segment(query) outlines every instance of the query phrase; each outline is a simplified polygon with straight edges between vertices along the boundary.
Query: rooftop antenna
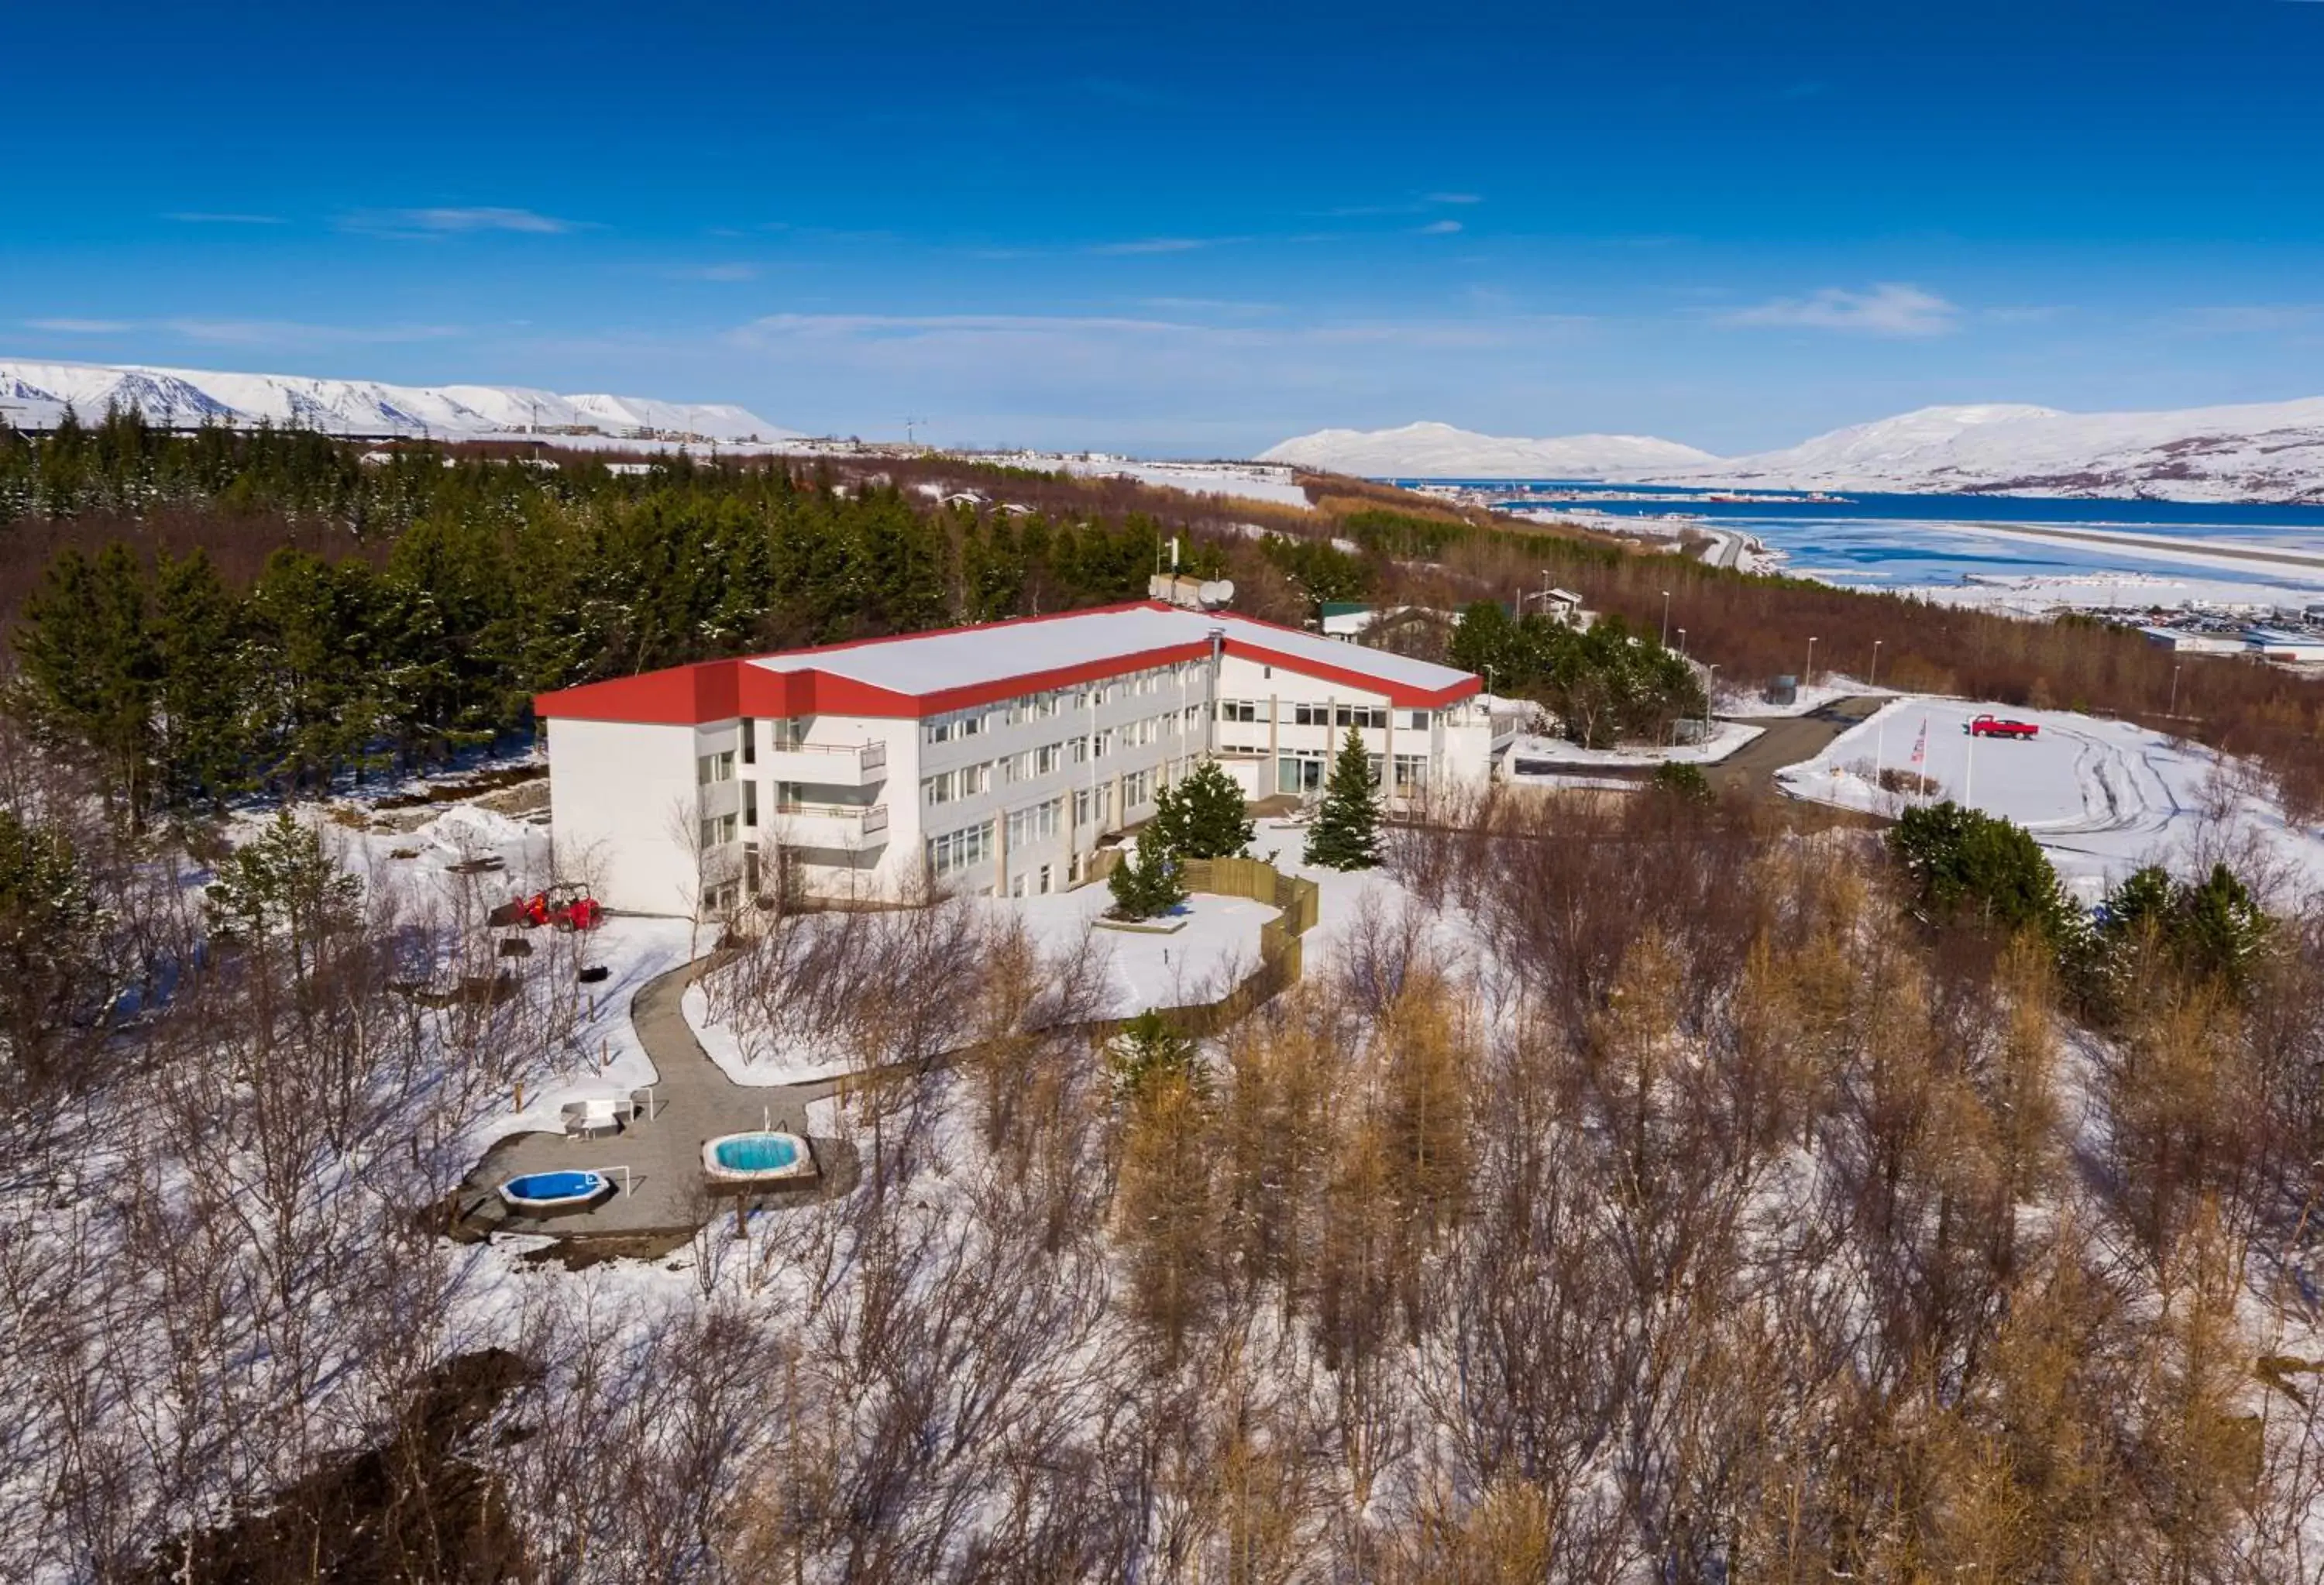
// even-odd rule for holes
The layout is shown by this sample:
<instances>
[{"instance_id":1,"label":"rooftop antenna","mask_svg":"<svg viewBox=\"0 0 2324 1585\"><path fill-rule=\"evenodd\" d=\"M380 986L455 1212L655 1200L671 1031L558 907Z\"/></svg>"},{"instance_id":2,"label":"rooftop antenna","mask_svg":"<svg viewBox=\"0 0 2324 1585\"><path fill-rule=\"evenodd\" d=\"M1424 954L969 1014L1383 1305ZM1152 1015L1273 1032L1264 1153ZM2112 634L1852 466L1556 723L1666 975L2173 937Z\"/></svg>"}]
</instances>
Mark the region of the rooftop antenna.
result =
<instances>
[{"instance_id":1,"label":"rooftop antenna","mask_svg":"<svg viewBox=\"0 0 2324 1585\"><path fill-rule=\"evenodd\" d=\"M927 416L906 416L903 421L907 424L907 440L908 446L917 445L916 435L916 429L928 424L932 421Z\"/></svg>"}]
</instances>

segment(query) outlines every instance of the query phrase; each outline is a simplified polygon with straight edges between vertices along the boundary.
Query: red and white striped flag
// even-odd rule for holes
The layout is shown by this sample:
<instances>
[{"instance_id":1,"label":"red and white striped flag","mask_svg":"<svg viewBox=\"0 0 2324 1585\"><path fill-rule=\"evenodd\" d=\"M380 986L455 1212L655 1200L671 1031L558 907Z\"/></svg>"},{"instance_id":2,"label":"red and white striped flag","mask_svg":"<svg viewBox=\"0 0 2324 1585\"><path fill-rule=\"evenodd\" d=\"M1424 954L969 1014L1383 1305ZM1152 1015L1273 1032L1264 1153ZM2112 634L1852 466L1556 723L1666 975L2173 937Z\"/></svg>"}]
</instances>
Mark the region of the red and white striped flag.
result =
<instances>
[{"instance_id":1,"label":"red and white striped flag","mask_svg":"<svg viewBox=\"0 0 2324 1585\"><path fill-rule=\"evenodd\" d=\"M1928 734L1928 719L1925 715L1911 754L1910 761L1916 769L1924 763Z\"/></svg>"}]
</instances>

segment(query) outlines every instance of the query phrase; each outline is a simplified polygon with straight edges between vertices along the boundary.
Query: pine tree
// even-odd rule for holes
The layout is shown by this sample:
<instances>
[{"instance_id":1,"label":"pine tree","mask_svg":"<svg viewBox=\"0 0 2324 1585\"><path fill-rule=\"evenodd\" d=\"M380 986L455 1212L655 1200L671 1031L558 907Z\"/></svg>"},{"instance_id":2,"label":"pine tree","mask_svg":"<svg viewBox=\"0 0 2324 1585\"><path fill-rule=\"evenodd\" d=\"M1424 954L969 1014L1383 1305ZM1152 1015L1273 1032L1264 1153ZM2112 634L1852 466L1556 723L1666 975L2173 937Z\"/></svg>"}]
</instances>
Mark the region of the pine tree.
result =
<instances>
[{"instance_id":1,"label":"pine tree","mask_svg":"<svg viewBox=\"0 0 2324 1585\"><path fill-rule=\"evenodd\" d=\"M1331 770L1317 816L1306 836L1305 853L1307 862L1347 871L1376 866L1379 862L1379 800L1368 755L1357 729L1351 727Z\"/></svg>"},{"instance_id":2,"label":"pine tree","mask_svg":"<svg viewBox=\"0 0 2324 1585\"><path fill-rule=\"evenodd\" d=\"M166 805L181 807L201 797L215 802L240 784L244 749L242 733L249 705L240 653L237 603L221 584L206 553L198 548L185 558L161 558L155 582L152 630L156 655L160 795Z\"/></svg>"},{"instance_id":3,"label":"pine tree","mask_svg":"<svg viewBox=\"0 0 2324 1585\"><path fill-rule=\"evenodd\" d=\"M1241 854L1256 834L1254 824L1248 816L1241 789L1215 760L1206 760L1177 787L1165 788L1157 797L1154 825L1160 829L1169 852L1181 858L1210 859Z\"/></svg>"},{"instance_id":4,"label":"pine tree","mask_svg":"<svg viewBox=\"0 0 2324 1585\"><path fill-rule=\"evenodd\" d=\"M9 810L0 808L0 1059L36 1083L46 1074L52 1041L91 999L92 976L97 969L102 914L86 869L68 840L58 831L25 823Z\"/></svg>"},{"instance_id":5,"label":"pine tree","mask_svg":"<svg viewBox=\"0 0 2324 1585\"><path fill-rule=\"evenodd\" d=\"M361 901L361 882L338 869L316 831L297 822L285 808L260 835L236 851L217 867L217 878L207 889L204 907L211 929L219 939L256 945L278 937L287 938L294 972L303 978L318 939L342 924Z\"/></svg>"},{"instance_id":6,"label":"pine tree","mask_svg":"<svg viewBox=\"0 0 2324 1585\"><path fill-rule=\"evenodd\" d=\"M1139 831L1133 856L1127 854L1109 877L1109 888L1114 898L1113 916L1132 921L1149 919L1169 912L1187 896L1176 862L1169 850L1158 822L1150 822Z\"/></svg>"}]
</instances>

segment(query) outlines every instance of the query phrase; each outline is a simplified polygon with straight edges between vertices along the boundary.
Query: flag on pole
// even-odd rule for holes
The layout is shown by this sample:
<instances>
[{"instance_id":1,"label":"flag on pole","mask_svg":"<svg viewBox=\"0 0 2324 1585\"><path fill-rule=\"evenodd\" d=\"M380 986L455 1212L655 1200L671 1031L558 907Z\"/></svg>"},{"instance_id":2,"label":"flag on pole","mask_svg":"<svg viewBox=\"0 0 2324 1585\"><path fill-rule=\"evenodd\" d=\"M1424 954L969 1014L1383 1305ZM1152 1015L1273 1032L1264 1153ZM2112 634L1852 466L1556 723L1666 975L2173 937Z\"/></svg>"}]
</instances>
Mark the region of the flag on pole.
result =
<instances>
[{"instance_id":1,"label":"flag on pole","mask_svg":"<svg viewBox=\"0 0 2324 1585\"><path fill-rule=\"evenodd\" d=\"M1910 761L1916 769L1924 764L1928 734L1928 717L1924 715L1923 723L1912 751Z\"/></svg>"}]
</instances>

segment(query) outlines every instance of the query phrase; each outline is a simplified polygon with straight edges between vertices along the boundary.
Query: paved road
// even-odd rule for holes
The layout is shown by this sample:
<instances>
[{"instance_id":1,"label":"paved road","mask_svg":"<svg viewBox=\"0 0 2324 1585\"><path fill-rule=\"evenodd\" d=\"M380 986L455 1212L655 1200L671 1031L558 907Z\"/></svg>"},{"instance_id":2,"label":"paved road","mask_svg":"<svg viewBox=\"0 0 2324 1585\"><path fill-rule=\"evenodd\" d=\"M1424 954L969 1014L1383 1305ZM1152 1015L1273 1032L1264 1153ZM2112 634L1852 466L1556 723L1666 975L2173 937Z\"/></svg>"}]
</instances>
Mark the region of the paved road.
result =
<instances>
[{"instance_id":1,"label":"paved road","mask_svg":"<svg viewBox=\"0 0 2324 1585\"><path fill-rule=\"evenodd\" d=\"M738 1086L708 1057L682 1015L682 993L714 961L706 956L659 976L640 988L631 1003L631 1016L642 1046L659 1074L652 1117L641 1113L619 1133L584 1140L540 1131L516 1134L496 1142L460 1189L460 1204L469 1229L595 1235L690 1230L733 1202L727 1194L712 1195L700 1164L703 1144L719 1135L769 1126L806 1136L806 1105L836 1092L837 1079L780 1086ZM504 1180L530 1171L628 1166L631 1190L616 1192L587 1211L534 1220L506 1213L494 1190ZM828 1188L842 1188L853 1177L853 1152L844 1142L816 1138L810 1141ZM767 1195L762 1203L813 1193L795 1189Z\"/></svg>"},{"instance_id":2,"label":"paved road","mask_svg":"<svg viewBox=\"0 0 2324 1585\"><path fill-rule=\"evenodd\" d=\"M1775 772L1815 756L1848 729L1868 718L1888 700L1879 696L1851 696L1835 700L1802 716L1776 718L1738 718L1766 728L1757 738L1722 761L1704 768L1715 788L1744 788L1755 790L1772 786Z\"/></svg>"}]
</instances>

